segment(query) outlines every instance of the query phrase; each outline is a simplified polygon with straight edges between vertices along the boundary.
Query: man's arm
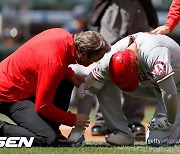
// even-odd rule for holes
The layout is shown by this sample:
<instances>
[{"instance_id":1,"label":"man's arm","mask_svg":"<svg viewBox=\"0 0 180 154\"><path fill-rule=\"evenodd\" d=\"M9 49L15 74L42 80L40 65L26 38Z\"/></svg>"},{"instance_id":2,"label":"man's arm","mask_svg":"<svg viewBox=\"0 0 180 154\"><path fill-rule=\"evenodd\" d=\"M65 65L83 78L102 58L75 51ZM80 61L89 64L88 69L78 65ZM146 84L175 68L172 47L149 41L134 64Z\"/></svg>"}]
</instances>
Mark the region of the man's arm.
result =
<instances>
[{"instance_id":1,"label":"man's arm","mask_svg":"<svg viewBox=\"0 0 180 154\"><path fill-rule=\"evenodd\" d=\"M168 15L167 17L168 19L164 25L158 27L151 32L162 34L167 34L173 31L177 24L179 23L180 19L180 1L178 0L173 0L173 1L169 9Z\"/></svg>"},{"instance_id":2,"label":"man's arm","mask_svg":"<svg viewBox=\"0 0 180 154\"><path fill-rule=\"evenodd\" d=\"M45 117L50 120L60 124L64 124L70 126L74 126L76 122L76 115L70 112L66 112L61 109L57 107L53 104L53 101L55 94L57 88L59 83L61 82L64 76L65 72L64 68L60 67L59 64L45 64L40 68L38 76L38 81L36 93L36 103L35 101L36 112L41 115ZM60 102L58 103L62 103L64 102Z\"/></svg>"},{"instance_id":3,"label":"man's arm","mask_svg":"<svg viewBox=\"0 0 180 154\"><path fill-rule=\"evenodd\" d=\"M179 22L180 18L180 1L178 0L173 0L173 1L170 7L168 15L168 19L165 25L169 27L171 32Z\"/></svg>"}]
</instances>

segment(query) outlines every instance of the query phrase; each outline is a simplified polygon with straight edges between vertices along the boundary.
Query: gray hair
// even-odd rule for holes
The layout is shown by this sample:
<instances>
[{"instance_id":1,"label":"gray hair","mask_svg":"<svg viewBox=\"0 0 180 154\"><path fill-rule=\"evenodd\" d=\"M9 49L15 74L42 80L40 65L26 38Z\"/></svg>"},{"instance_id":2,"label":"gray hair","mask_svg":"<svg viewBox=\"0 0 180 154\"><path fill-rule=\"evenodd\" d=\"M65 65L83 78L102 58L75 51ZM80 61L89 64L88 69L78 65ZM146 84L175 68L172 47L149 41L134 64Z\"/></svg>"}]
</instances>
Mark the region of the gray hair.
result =
<instances>
[{"instance_id":1,"label":"gray hair","mask_svg":"<svg viewBox=\"0 0 180 154\"><path fill-rule=\"evenodd\" d=\"M88 58L90 58L96 55L97 55L102 52L109 52L111 47L110 48L110 44L106 41L102 35L97 32L93 31L84 31L86 32L82 32L78 34L76 34L74 35L74 39L76 50L78 50L80 52L86 52L88 54Z\"/></svg>"}]
</instances>

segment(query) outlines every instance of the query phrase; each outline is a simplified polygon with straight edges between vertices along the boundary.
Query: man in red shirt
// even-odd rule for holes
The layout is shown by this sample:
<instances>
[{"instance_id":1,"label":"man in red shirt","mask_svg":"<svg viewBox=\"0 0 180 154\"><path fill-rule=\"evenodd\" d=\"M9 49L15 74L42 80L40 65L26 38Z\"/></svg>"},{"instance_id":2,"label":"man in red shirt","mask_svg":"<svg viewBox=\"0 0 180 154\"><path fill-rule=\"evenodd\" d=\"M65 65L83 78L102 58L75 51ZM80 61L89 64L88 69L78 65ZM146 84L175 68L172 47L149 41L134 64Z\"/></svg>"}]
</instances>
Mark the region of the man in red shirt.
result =
<instances>
[{"instance_id":1,"label":"man in red shirt","mask_svg":"<svg viewBox=\"0 0 180 154\"><path fill-rule=\"evenodd\" d=\"M180 0L173 0L173 1L169 9L168 17L167 17L168 19L164 25L162 26L157 27L157 28L152 31L153 32L161 34L167 34L174 30L174 29L179 22L180 20Z\"/></svg>"},{"instance_id":2,"label":"man in red shirt","mask_svg":"<svg viewBox=\"0 0 180 154\"><path fill-rule=\"evenodd\" d=\"M62 124L69 126L76 126L85 129L89 123L89 117L78 113L77 115L66 111L68 110L71 93L74 85L79 86L84 80L84 76L76 74L68 65L78 63L87 66L92 63L101 59L104 55L104 54L110 50L110 46L99 33L91 31L82 32L74 35L63 29L57 28L44 31L28 41L7 58L0 63L0 112L6 115L14 121L18 125L13 125L3 121L0 121L0 136L18 136L35 137L34 142L35 145L51 145L56 142L60 133L59 129L59 125Z\"/></svg>"}]
</instances>

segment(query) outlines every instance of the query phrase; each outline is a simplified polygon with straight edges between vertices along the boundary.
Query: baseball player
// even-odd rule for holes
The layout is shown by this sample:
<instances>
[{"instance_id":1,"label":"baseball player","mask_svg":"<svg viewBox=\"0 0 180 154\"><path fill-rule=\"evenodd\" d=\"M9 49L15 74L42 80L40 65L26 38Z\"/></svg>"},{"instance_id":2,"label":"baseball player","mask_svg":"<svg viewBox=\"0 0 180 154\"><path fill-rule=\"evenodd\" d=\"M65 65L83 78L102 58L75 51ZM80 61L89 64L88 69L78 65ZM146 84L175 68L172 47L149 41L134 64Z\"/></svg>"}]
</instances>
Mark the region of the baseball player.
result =
<instances>
[{"instance_id":1,"label":"baseball player","mask_svg":"<svg viewBox=\"0 0 180 154\"><path fill-rule=\"evenodd\" d=\"M155 98L159 101L153 118L149 125L146 137L147 144L154 146L171 145L177 143L180 137L179 123L180 119L180 102L178 101L180 96L179 90L180 78L180 48L178 44L170 38L164 35L140 32L124 38L112 46L110 53L106 54L104 58L99 63L97 67L93 69L86 79L86 82L79 87L79 98L82 98L80 103L79 112L85 112L89 114L86 107L86 111L82 111L83 107L90 106L85 102L89 94L90 95L95 94L99 100L103 97L109 101L100 101L101 108L106 122L111 129L115 132L114 136L106 138L106 142L111 145L133 145L133 140L132 135L127 126L127 121L122 112L121 105L120 103L116 103L118 98L113 94L116 92L110 90L112 86L117 86L126 93L133 96L144 98ZM69 136L69 140L74 141L83 134L83 130L78 137L76 128L72 130Z\"/></svg>"}]
</instances>

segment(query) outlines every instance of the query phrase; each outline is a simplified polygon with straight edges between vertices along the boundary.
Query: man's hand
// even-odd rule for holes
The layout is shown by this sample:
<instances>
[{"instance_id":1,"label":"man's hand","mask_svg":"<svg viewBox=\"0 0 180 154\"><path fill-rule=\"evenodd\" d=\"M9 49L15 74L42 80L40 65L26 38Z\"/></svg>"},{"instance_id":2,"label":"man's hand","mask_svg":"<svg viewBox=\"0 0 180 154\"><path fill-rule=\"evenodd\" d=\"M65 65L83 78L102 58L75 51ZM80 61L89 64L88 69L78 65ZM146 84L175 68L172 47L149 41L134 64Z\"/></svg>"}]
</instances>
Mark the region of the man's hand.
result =
<instances>
[{"instance_id":1,"label":"man's hand","mask_svg":"<svg viewBox=\"0 0 180 154\"><path fill-rule=\"evenodd\" d=\"M89 118L87 115L81 114L77 114L76 117L76 122L75 126L85 130L86 128L87 127L88 127L90 123Z\"/></svg>"},{"instance_id":2,"label":"man's hand","mask_svg":"<svg viewBox=\"0 0 180 154\"><path fill-rule=\"evenodd\" d=\"M85 80L86 75L82 74L76 74L76 72L72 78L72 83L77 87L79 87L83 82L84 84Z\"/></svg>"},{"instance_id":3,"label":"man's hand","mask_svg":"<svg viewBox=\"0 0 180 154\"><path fill-rule=\"evenodd\" d=\"M159 27L158 27L152 31L151 32L159 34L168 34L170 32L170 28L168 26L164 25Z\"/></svg>"}]
</instances>

